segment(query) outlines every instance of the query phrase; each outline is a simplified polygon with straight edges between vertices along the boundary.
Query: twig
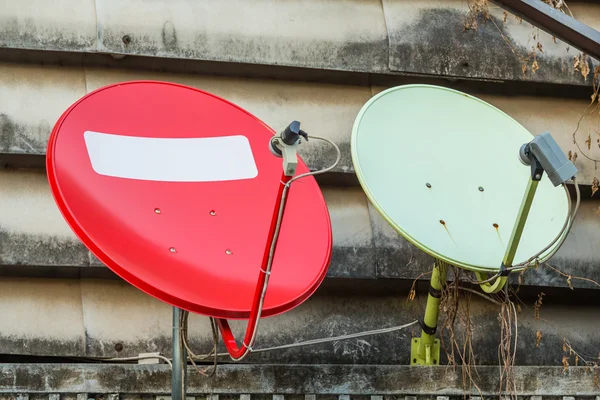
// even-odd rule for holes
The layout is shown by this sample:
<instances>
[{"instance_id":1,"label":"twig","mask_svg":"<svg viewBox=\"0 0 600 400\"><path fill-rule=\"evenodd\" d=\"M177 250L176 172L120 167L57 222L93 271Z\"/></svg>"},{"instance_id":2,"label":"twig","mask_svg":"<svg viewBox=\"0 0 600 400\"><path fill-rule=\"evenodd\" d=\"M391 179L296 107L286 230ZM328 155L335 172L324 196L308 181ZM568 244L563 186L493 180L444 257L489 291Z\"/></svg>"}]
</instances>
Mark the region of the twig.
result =
<instances>
[{"instance_id":1,"label":"twig","mask_svg":"<svg viewBox=\"0 0 600 400\"><path fill-rule=\"evenodd\" d=\"M576 276L570 275L563 272L554 267L552 267L549 263L545 262L544 265L563 276L568 278L568 280L576 279L579 280L589 282L599 287L600 287L600 283L599 283L592 279Z\"/></svg>"}]
</instances>

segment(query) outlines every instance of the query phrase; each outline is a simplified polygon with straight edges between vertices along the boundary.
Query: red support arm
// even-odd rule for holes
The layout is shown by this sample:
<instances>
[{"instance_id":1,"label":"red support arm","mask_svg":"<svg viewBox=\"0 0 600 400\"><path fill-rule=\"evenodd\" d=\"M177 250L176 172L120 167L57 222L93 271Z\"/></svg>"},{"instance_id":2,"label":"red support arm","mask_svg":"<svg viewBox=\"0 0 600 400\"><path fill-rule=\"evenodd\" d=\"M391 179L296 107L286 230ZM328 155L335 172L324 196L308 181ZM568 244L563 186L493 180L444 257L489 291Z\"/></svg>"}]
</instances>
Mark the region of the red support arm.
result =
<instances>
[{"instance_id":1,"label":"red support arm","mask_svg":"<svg viewBox=\"0 0 600 400\"><path fill-rule=\"evenodd\" d=\"M279 187L276 204L272 217L268 238L263 257L256 287L248 324L246 330L245 336L241 347L238 346L228 323L226 319L217 319L217 323L227 349L233 359L240 359L248 353L254 331L259 319L258 315L260 302L266 277L266 270L269 257L270 248L274 237L280 206L285 209L285 203L281 204L284 186L292 177L286 175L282 173L281 181L282 183Z\"/></svg>"}]
</instances>

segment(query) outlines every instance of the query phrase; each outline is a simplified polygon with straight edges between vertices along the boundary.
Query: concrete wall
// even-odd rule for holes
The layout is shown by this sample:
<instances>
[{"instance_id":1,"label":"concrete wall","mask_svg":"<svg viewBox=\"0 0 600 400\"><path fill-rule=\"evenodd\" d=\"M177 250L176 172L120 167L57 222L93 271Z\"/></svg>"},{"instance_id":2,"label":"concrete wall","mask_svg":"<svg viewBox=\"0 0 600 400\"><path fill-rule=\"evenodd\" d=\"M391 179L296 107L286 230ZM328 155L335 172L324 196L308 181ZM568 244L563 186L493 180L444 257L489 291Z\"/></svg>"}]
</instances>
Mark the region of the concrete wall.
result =
<instances>
[{"instance_id":1,"label":"concrete wall","mask_svg":"<svg viewBox=\"0 0 600 400\"><path fill-rule=\"evenodd\" d=\"M335 171L343 173L353 173L350 155L350 136L353 123L359 110L369 98L383 90L386 86L359 86L293 82L186 74L174 74L86 67L66 67L30 65L24 66L12 63L0 64L0 159L18 155L44 155L49 134L57 119L67 107L83 95L104 85L131 80L152 79L181 83L217 94L243 107L274 128L281 129L294 119L301 120L306 131L334 140L341 148L344 156ZM505 96L474 93L479 97L509 114L534 134L550 130L565 152L579 152L576 164L580 171L578 177L580 183L589 185L598 174L594 163L584 157L600 158L600 147L595 144L589 149L584 145L595 117L590 116L583 118L583 127L575 136L583 151L579 150L573 142L573 134L581 117L588 105L588 99L565 99L557 97ZM325 145L310 143L300 151L303 158L314 170L328 166L333 160ZM413 78L411 83L422 82L417 78ZM466 92L476 92L466 87Z\"/></svg>"},{"instance_id":2,"label":"concrete wall","mask_svg":"<svg viewBox=\"0 0 600 400\"><path fill-rule=\"evenodd\" d=\"M129 357L145 352L158 352L171 356L171 307L120 281L96 279L53 279L3 278L0 285L0 346L5 354L68 357ZM255 348L261 349L314 339L339 336L359 332L402 325L415 321L424 311L427 288L420 288L416 300L408 301L408 288L403 285L394 292L368 293L355 283L352 290L334 293L325 286L306 302L289 312L262 320ZM589 317L597 312L597 305L585 307L561 304L563 293L549 293L544 297L539 320L534 317L533 299L524 297L519 314L517 364L525 366L562 365L564 338L581 354L595 356L600 340L600 319ZM286 364L410 364L410 338L420 336L420 326L414 325L397 332L276 351L257 352L242 362L253 364L271 363ZM472 346L479 365L497 365L500 334L498 322L499 307L495 303L465 291L464 308L468 297L472 322ZM191 345L200 355L212 348L212 336L207 318L194 314L190 320ZM462 347L465 325L460 320L456 326L456 339ZM232 321L235 335L243 336L245 321ZM439 328L448 349L451 343L449 332ZM536 346L536 331L544 336ZM441 365L447 362L446 356L442 355ZM221 357L221 362L227 362L227 357Z\"/></svg>"},{"instance_id":3,"label":"concrete wall","mask_svg":"<svg viewBox=\"0 0 600 400\"><path fill-rule=\"evenodd\" d=\"M470 14L466 3L458 0L398 1L385 0L291 1L92 0L22 1L0 0L0 323L0 361L68 361L67 357L122 357L155 350L170 356L170 307L117 279L77 240L60 215L48 189L44 166L48 135L61 113L82 95L108 84L137 79L154 79L181 83L212 92L240 105L277 130L297 118L308 132L333 139L342 149L342 159L335 171L319 179L332 219L334 242L332 263L325 282L315 295L291 312L261 322L257 348L408 323L422 316L428 285L419 283L417 299L407 300L412 281L431 268L433 260L400 237L370 205L357 182L350 158L350 131L356 115L366 101L389 86L411 83L432 83L471 93L503 110L536 135L549 129L565 152L578 153L576 163L585 198L570 236L550 264L569 274L600 282L598 193L592 194L591 185L599 174L594 159L600 159L600 148L596 144L597 117L584 116L573 141L573 134L590 101L592 78L572 68L578 51L521 21L492 6L488 23L480 19L478 29L464 30ZM251 394L271 393L311 394L371 396L450 395L462 394L461 373L443 368L409 368L409 340L420 333L416 325L405 331L282 351L255 353L240 366L225 366L216 381L191 378L192 393ZM521 276L517 363L520 395L595 396L594 370L581 368L561 369L565 354L573 365L576 357L562 348L565 339L592 363L600 350L598 285L588 280L564 277L543 265ZM33 365L6 366L0 372L0 398L46 395L81 399L103 394L132 396L168 393L168 372L165 366L63 365L56 367ZM486 395L498 391L499 305L465 291L460 301L471 298L473 346L480 368L479 384ZM192 315L190 325L192 346L200 352L211 347L207 319ZM568 2L577 19L600 29L600 5L593 2ZM311 142L300 150L310 168L321 169L333 160L327 148ZM534 316L534 302L544 292L541 319ZM539 42L543 50L535 50L539 70L533 73L531 51ZM232 324L238 337L244 330L242 322ZM592 70L599 62L588 58L582 61ZM457 324L457 336L465 334L464 323ZM511 277L516 291L520 279ZM590 150L584 143L590 135ZM449 332L441 332L447 343Z\"/></svg>"},{"instance_id":4,"label":"concrete wall","mask_svg":"<svg viewBox=\"0 0 600 400\"><path fill-rule=\"evenodd\" d=\"M544 33L539 33L544 52L537 55L541 67L538 73L523 74L521 57L526 57L532 46L532 33L539 34L532 26L510 17L505 23L501 9L491 7L492 22L479 24L479 31L463 32L469 10L464 2L456 0L429 1L343 0L332 2L320 0L275 2L264 0L249 3L240 0L223 2L208 0L147 1L87 0L62 0L54 7L41 0L28 0L29 7L21 7L9 0L4 0L0 17L0 46L9 48L51 50L166 57L170 58L302 67L371 73L414 73L505 80L517 80L582 85L591 84L570 68L575 51ZM596 28L600 25L600 11L596 5L583 3L572 6L578 18Z\"/></svg>"}]
</instances>

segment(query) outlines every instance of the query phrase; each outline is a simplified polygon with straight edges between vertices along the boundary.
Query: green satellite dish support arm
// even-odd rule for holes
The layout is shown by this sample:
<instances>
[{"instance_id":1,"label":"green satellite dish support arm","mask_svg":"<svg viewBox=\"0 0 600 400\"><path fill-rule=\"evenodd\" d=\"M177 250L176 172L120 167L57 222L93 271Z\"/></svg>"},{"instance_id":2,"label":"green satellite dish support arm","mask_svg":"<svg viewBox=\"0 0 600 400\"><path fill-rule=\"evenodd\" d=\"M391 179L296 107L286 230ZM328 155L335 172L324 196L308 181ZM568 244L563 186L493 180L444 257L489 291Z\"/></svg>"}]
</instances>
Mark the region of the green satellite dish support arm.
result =
<instances>
[{"instance_id":1,"label":"green satellite dish support arm","mask_svg":"<svg viewBox=\"0 0 600 400\"><path fill-rule=\"evenodd\" d=\"M542 175L543 171L538 161L532 164L532 176L528 183L524 197L518 213L516 222L513 229L503 260L500 271L500 276L495 279L493 283L487 282L480 284L481 289L485 292L490 294L499 292L505 285L507 281L509 272L507 268L512 266L519 243L521 239L525 224L534 199L535 193ZM488 279L487 274L480 272L476 272L476 276L479 281L484 281Z\"/></svg>"},{"instance_id":2,"label":"green satellite dish support arm","mask_svg":"<svg viewBox=\"0 0 600 400\"><path fill-rule=\"evenodd\" d=\"M549 178L555 187L569 180L577 173L577 169L571 161L567 159L563 152L548 132L544 132L530 142L523 145L519 152L520 159L523 164L531 166L531 175L517 217L501 266L499 275L493 283L486 282L479 284L485 293L498 293L506 284L527 219L539 183L545 170ZM476 272L477 280L482 281L488 280L486 273Z\"/></svg>"}]
</instances>

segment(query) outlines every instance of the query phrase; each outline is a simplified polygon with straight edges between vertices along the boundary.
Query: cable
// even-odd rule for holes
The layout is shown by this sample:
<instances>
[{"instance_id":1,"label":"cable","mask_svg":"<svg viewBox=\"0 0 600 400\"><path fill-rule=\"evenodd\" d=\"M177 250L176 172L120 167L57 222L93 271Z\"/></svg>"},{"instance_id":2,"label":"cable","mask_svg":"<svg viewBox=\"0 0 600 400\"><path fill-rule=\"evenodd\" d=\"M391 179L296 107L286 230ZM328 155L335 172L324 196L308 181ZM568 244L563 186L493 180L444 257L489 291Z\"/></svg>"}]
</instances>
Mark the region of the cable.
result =
<instances>
[{"instance_id":1,"label":"cable","mask_svg":"<svg viewBox=\"0 0 600 400\"><path fill-rule=\"evenodd\" d=\"M311 139L315 139L324 141L328 143L333 146L336 151L336 159L334 163L330 166L321 170L301 174L291 179L287 184L288 186L294 181L303 178L307 176L312 176L328 172L335 168L341 159L341 152L338 146L332 141L328 139L316 136L310 136Z\"/></svg>"},{"instance_id":2,"label":"cable","mask_svg":"<svg viewBox=\"0 0 600 400\"><path fill-rule=\"evenodd\" d=\"M258 349L251 351L253 352L263 352L305 346L324 343L335 341L357 338L379 334L388 333L405 329L418 323L418 319L412 322L404 325L393 327L361 332L333 337L318 339L309 340L290 344Z\"/></svg>"},{"instance_id":3,"label":"cable","mask_svg":"<svg viewBox=\"0 0 600 400\"><path fill-rule=\"evenodd\" d=\"M309 137L327 142L333 146L337 153L335 162L330 166L321 170L304 173L294 177L284 184L274 234L271 242L266 269L262 272L266 274L258 307L255 325L248 344L241 342L245 348L244 352L238 357L230 356L233 361L241 361L251 352L255 341L259 323L265 298L272 267L275 249L278 239L287 197L290 187L292 182L306 177L324 173L329 171L336 167L341 158L341 152L338 146L333 142L325 138L314 136Z\"/></svg>"},{"instance_id":4,"label":"cable","mask_svg":"<svg viewBox=\"0 0 600 400\"><path fill-rule=\"evenodd\" d=\"M572 180L574 184L576 193L576 203L575 207L572 211L572 201L566 184L562 184L567 195L569 212L565 221L558 235L544 248L526 261L507 268L505 269L509 271L526 268L532 265L532 261L539 261L538 258L558 241L558 243L550 253L544 257L547 260L551 258L561 247L569 234L579 208L581 199L579 186L575 177L573 177ZM472 282L472 283L481 285L482 284L489 283L500 277L501 271L486 280Z\"/></svg>"},{"instance_id":5,"label":"cable","mask_svg":"<svg viewBox=\"0 0 600 400\"><path fill-rule=\"evenodd\" d=\"M574 221L579 208L581 199L580 190L579 186L575 178L573 178L576 194L576 204L574 210L572 214L571 220L564 236L561 241L546 258L546 260L550 259L561 247L569 233L572 225Z\"/></svg>"},{"instance_id":6,"label":"cable","mask_svg":"<svg viewBox=\"0 0 600 400\"><path fill-rule=\"evenodd\" d=\"M520 266L525 266L529 264L540 256L556 243L558 241L560 242L546 258L549 259L563 244L570 230L576 214L578 210L580 202L580 196L579 187L575 177L573 180L576 190L576 205L574 210L572 212L572 205L571 196L565 183L563 186L567 195L569 213L561 230L557 236L544 248L526 261L515 265L511 268L515 269Z\"/></svg>"},{"instance_id":7,"label":"cable","mask_svg":"<svg viewBox=\"0 0 600 400\"><path fill-rule=\"evenodd\" d=\"M418 319L414 321L403 325L366 331L326 338L315 339L294 343L270 347L250 350L253 353L264 352L312 345L336 341L345 340L362 337L399 331L405 329L418 323ZM217 356L228 356L230 353L218 353ZM197 356L198 359L206 358L206 355L202 356Z\"/></svg>"},{"instance_id":8,"label":"cable","mask_svg":"<svg viewBox=\"0 0 600 400\"><path fill-rule=\"evenodd\" d=\"M207 356L197 356L191 349L188 342L188 327L189 311L185 310L182 310L180 315L180 321L181 337L183 344L187 351L189 359L197 372L204 376L211 377L216 373L217 367L217 354L218 334L218 330L214 318L209 318L211 324L211 328L213 336L213 348ZM213 355L214 355L214 365L210 374L207 374L208 368L200 369L194 360L203 360Z\"/></svg>"},{"instance_id":9,"label":"cable","mask_svg":"<svg viewBox=\"0 0 600 400\"><path fill-rule=\"evenodd\" d=\"M164 356L160 355L150 355L146 356L135 356L131 357L113 358L103 358L85 357L81 357L84 359L100 361L133 361L145 359L153 359L157 358L162 360L165 361L172 369L172 364L170 359Z\"/></svg>"}]
</instances>

